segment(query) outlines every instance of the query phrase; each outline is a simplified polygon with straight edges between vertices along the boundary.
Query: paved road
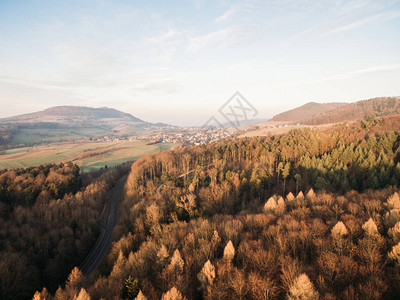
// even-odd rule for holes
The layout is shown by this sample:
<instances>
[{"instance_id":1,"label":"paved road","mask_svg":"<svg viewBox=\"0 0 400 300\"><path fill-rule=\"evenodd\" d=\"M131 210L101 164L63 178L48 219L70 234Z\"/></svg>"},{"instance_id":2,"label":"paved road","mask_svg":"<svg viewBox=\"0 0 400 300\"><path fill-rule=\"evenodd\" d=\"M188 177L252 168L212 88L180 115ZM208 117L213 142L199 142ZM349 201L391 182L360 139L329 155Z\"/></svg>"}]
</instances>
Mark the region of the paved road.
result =
<instances>
[{"instance_id":1,"label":"paved road","mask_svg":"<svg viewBox=\"0 0 400 300\"><path fill-rule=\"evenodd\" d=\"M127 176L123 176L117 183L117 185L113 188L111 200L105 212L100 235L97 240L94 246L88 255L82 263L79 269L88 277L98 266L107 252L110 246L112 239L112 235L113 229L116 224L118 211L118 205L119 199L125 183Z\"/></svg>"}]
</instances>

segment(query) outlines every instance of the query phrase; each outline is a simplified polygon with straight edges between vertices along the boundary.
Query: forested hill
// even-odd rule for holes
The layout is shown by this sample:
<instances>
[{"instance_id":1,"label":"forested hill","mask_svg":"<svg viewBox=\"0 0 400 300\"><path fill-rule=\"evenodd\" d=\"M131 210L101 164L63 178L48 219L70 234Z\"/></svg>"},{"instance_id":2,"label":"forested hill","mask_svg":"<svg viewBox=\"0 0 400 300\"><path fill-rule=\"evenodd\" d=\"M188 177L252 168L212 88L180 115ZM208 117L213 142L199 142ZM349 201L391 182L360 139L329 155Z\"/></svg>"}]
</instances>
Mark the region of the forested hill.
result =
<instances>
[{"instance_id":1,"label":"forested hill","mask_svg":"<svg viewBox=\"0 0 400 300\"><path fill-rule=\"evenodd\" d=\"M400 97L383 97L381 98L377 98L356 102L341 106L335 109L318 114L307 120L301 123L311 125L316 125L349 121L359 120L369 115L378 116L386 116L391 115L400 114Z\"/></svg>"},{"instance_id":2,"label":"forested hill","mask_svg":"<svg viewBox=\"0 0 400 300\"><path fill-rule=\"evenodd\" d=\"M77 165L70 163L38 166L33 168L0 171L0 299L31 299L35 291L46 286L49 291L54 293L60 285L64 283L72 268L81 263L93 246L101 230L99 222L108 199L109 192L117 180L128 171L128 164L85 175L82 179Z\"/></svg>"},{"instance_id":3,"label":"forested hill","mask_svg":"<svg viewBox=\"0 0 400 300\"><path fill-rule=\"evenodd\" d=\"M346 121L354 121L362 119L368 115L379 116L384 116L400 114L400 97L381 97L350 103L319 103L311 102L299 107L279 114L273 117L270 121L286 123L288 124L299 123L307 125L318 125L336 123Z\"/></svg>"},{"instance_id":4,"label":"forested hill","mask_svg":"<svg viewBox=\"0 0 400 300\"><path fill-rule=\"evenodd\" d=\"M164 124L153 124L142 120L130 114L111 108L104 107L98 108L79 106L56 106L42 111L5 118L0 119L0 147L3 145L32 145L45 142L64 141L86 139L108 135L118 136L139 134L145 132L169 126Z\"/></svg>"},{"instance_id":5,"label":"forested hill","mask_svg":"<svg viewBox=\"0 0 400 300\"><path fill-rule=\"evenodd\" d=\"M97 278L83 279L78 269L73 270L65 288L57 290L56 299L72 298L78 295L98 299L194 299L230 298L235 299L367 299L398 299L400 295L400 198L397 193L400 179L399 117L371 118L322 130L294 130L285 135L228 140L209 145L178 149L144 157L133 164L126 186L126 196L121 205L115 242ZM36 297L54 298L45 291L36 292Z\"/></svg>"},{"instance_id":6,"label":"forested hill","mask_svg":"<svg viewBox=\"0 0 400 300\"><path fill-rule=\"evenodd\" d=\"M28 206L32 205L36 202L37 198L45 199L53 197L57 199L62 198L65 194L77 192L80 187L79 168L77 165L70 163L62 163L57 165L55 164L44 165L23 169L9 170L11 171L4 170L0 171L0 201L8 205L13 206L21 205Z\"/></svg>"},{"instance_id":7,"label":"forested hill","mask_svg":"<svg viewBox=\"0 0 400 300\"><path fill-rule=\"evenodd\" d=\"M80 106L58 106L56 107L52 107L42 111L6 118L0 119L0 122L5 123L33 123L44 122L64 124L85 123L101 122L107 120L115 120L135 122L145 122L129 114L119 111L115 109L106 107L96 108Z\"/></svg>"},{"instance_id":8,"label":"forested hill","mask_svg":"<svg viewBox=\"0 0 400 300\"><path fill-rule=\"evenodd\" d=\"M279 114L275 115L270 121L282 122L293 123L297 123L305 121L310 119L316 115L324 112L329 111L347 104L348 103L322 103L310 102L301 106Z\"/></svg>"}]
</instances>

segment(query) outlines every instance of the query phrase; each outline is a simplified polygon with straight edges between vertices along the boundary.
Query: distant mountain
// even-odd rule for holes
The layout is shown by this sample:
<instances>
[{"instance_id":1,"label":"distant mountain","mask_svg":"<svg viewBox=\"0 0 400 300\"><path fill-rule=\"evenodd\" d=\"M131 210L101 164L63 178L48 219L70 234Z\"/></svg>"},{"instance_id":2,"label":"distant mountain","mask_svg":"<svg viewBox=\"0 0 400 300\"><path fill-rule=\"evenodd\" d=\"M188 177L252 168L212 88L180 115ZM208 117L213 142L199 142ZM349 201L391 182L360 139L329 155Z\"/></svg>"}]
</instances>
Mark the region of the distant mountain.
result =
<instances>
[{"instance_id":1,"label":"distant mountain","mask_svg":"<svg viewBox=\"0 0 400 300\"><path fill-rule=\"evenodd\" d=\"M368 115L381 116L400 114L400 97L381 97L350 103L322 103L310 102L301 106L276 115L269 121L290 124L294 124L298 123L306 125L318 125L357 120L362 119Z\"/></svg>"},{"instance_id":2,"label":"distant mountain","mask_svg":"<svg viewBox=\"0 0 400 300\"><path fill-rule=\"evenodd\" d=\"M360 101L343 105L334 109L316 114L307 120L300 122L307 125L316 125L334 123L348 121L352 121L362 119L369 115L380 116L384 116L391 115L400 114L400 97L382 97L366 100Z\"/></svg>"},{"instance_id":3,"label":"distant mountain","mask_svg":"<svg viewBox=\"0 0 400 300\"><path fill-rule=\"evenodd\" d=\"M103 121L106 122L115 121L138 122L145 122L127 113L122 112L115 109L106 107L96 108L80 106L58 106L49 108L43 111L35 112L7 118L0 119L0 123L35 123L42 122L40 123L49 122L71 124L92 122L96 124Z\"/></svg>"},{"instance_id":4,"label":"distant mountain","mask_svg":"<svg viewBox=\"0 0 400 300\"><path fill-rule=\"evenodd\" d=\"M348 103L322 103L310 102L301 106L276 115L269 121L273 121L287 123L300 123L304 121L308 120L318 114L338 108L347 104Z\"/></svg>"},{"instance_id":5,"label":"distant mountain","mask_svg":"<svg viewBox=\"0 0 400 300\"><path fill-rule=\"evenodd\" d=\"M158 124L156 125L142 120L131 115L112 108L103 107L97 108L78 106L59 106L49 108L43 111L25 114L17 116L0 119L0 145L13 144L17 144L30 145L43 142L73 140L99 137L106 135L120 136L127 135L133 135L160 128L165 126Z\"/></svg>"}]
</instances>

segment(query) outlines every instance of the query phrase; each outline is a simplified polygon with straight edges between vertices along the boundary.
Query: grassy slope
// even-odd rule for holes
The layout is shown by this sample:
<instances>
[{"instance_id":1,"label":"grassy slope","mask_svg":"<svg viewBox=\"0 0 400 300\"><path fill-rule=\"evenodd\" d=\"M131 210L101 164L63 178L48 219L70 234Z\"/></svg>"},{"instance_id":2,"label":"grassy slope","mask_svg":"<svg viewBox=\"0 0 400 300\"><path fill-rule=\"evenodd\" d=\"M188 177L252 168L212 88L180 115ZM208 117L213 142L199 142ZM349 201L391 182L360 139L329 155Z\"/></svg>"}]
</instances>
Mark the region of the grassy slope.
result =
<instances>
[{"instance_id":1,"label":"grassy slope","mask_svg":"<svg viewBox=\"0 0 400 300\"><path fill-rule=\"evenodd\" d=\"M30 129L20 129L18 133L13 136L11 142L14 144L23 144L47 142L55 142L61 140L59 139L66 140L71 139L73 140L91 137L99 135L103 135L108 133L109 131L98 128L90 128L58 129L36 128Z\"/></svg>"},{"instance_id":2,"label":"grassy slope","mask_svg":"<svg viewBox=\"0 0 400 300\"><path fill-rule=\"evenodd\" d=\"M170 149L177 146L176 144L162 143L148 146L146 142L138 141L117 141L115 142L96 142L52 144L33 147L29 147L14 149L3 151L0 155L0 169L6 169L26 167L55 162L73 161L83 168L84 172L94 169L98 169L106 165L111 166L117 165L130 160L135 160L144 155Z\"/></svg>"}]
</instances>

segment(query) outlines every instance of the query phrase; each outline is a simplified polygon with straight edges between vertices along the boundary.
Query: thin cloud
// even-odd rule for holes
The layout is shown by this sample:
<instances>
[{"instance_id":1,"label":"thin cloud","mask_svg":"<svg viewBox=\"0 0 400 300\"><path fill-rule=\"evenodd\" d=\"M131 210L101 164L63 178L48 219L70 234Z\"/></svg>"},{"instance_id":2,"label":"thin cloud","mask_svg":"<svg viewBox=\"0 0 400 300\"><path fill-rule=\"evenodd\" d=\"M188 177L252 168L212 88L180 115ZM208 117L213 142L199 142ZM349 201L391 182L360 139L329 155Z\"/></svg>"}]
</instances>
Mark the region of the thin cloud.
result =
<instances>
[{"instance_id":1,"label":"thin cloud","mask_svg":"<svg viewBox=\"0 0 400 300\"><path fill-rule=\"evenodd\" d=\"M396 64L394 65L385 65L368 68L363 69L355 71L348 73L351 75L361 75L370 73L383 72L396 70L400 70L400 64Z\"/></svg>"},{"instance_id":2,"label":"thin cloud","mask_svg":"<svg viewBox=\"0 0 400 300\"><path fill-rule=\"evenodd\" d=\"M394 64L392 65L383 65L350 71L338 74L331 75L323 77L306 80L292 81L281 84L276 84L271 87L278 88L309 85L327 82L344 80L362 76L375 73L381 73L400 70L400 64Z\"/></svg>"},{"instance_id":3,"label":"thin cloud","mask_svg":"<svg viewBox=\"0 0 400 300\"><path fill-rule=\"evenodd\" d=\"M39 79L26 78L9 76L4 76L0 75L0 83L3 84L16 86L22 87L20 88L26 87L38 89L56 89L65 88L65 87L62 81Z\"/></svg>"},{"instance_id":4,"label":"thin cloud","mask_svg":"<svg viewBox=\"0 0 400 300\"><path fill-rule=\"evenodd\" d=\"M153 93L164 94L169 94L176 93L180 90L180 85L175 80L169 79L160 79L158 80L154 80L148 81L134 85L132 88L134 94L141 93L145 93L149 94Z\"/></svg>"},{"instance_id":5,"label":"thin cloud","mask_svg":"<svg viewBox=\"0 0 400 300\"><path fill-rule=\"evenodd\" d=\"M225 29L218 30L213 32L198 36L189 38L189 43L188 47L189 51L194 52L196 52L203 48L213 45L217 48L221 48L225 45L229 44L231 40L233 31L231 28L223 28Z\"/></svg>"},{"instance_id":6,"label":"thin cloud","mask_svg":"<svg viewBox=\"0 0 400 300\"><path fill-rule=\"evenodd\" d=\"M203 0L191 0L191 1L196 9L198 10L202 8L204 6L204 2L206 1Z\"/></svg>"},{"instance_id":7,"label":"thin cloud","mask_svg":"<svg viewBox=\"0 0 400 300\"><path fill-rule=\"evenodd\" d=\"M160 35L151 37L146 39L149 43L159 45L164 45L164 44L176 39L182 36L182 32L172 29L168 29L168 31Z\"/></svg>"},{"instance_id":8,"label":"thin cloud","mask_svg":"<svg viewBox=\"0 0 400 300\"><path fill-rule=\"evenodd\" d=\"M381 19L382 21L386 21L400 17L400 12L387 12L378 14L365 18L361 19L357 21L346 24L332 29L320 35L324 36L353 29L364 25L374 21L377 20Z\"/></svg>"},{"instance_id":9,"label":"thin cloud","mask_svg":"<svg viewBox=\"0 0 400 300\"><path fill-rule=\"evenodd\" d=\"M217 23L226 21L233 16L236 12L236 10L232 8L231 8L215 19L215 23Z\"/></svg>"},{"instance_id":10,"label":"thin cloud","mask_svg":"<svg viewBox=\"0 0 400 300\"><path fill-rule=\"evenodd\" d=\"M355 15L354 10L344 9L335 14L335 16L321 23L318 23L311 27L295 35L290 39L293 41L297 41L307 37L323 37L335 34L352 30L369 24L375 22L383 22L395 19L400 17L400 11L396 10L392 10L387 6L384 7L375 3L371 3L368 1L362 1L358 2L351 2L353 7L358 4L362 10L358 12L358 19ZM373 4L377 5L376 11L380 13L371 14L371 9L367 10ZM360 15L364 15L364 17L360 17Z\"/></svg>"},{"instance_id":11,"label":"thin cloud","mask_svg":"<svg viewBox=\"0 0 400 300\"><path fill-rule=\"evenodd\" d=\"M326 77L313 80L307 83L317 83L331 81L349 79L354 77L361 76L373 73L378 73L383 72L400 70L400 64L396 64L392 65L384 65L367 68L357 70L344 73Z\"/></svg>"}]
</instances>

